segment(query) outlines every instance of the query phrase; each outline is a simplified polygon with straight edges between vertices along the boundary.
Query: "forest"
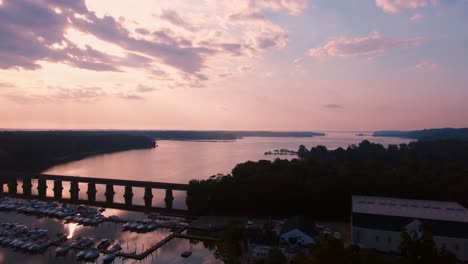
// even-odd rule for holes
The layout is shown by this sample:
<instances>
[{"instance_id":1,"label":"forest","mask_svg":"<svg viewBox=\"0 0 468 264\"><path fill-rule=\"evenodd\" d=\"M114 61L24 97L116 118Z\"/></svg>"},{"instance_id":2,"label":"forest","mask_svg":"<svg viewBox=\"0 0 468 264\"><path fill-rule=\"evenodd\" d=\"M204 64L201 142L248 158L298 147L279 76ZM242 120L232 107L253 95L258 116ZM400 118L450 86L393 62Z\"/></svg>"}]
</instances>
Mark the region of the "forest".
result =
<instances>
[{"instance_id":1,"label":"forest","mask_svg":"<svg viewBox=\"0 0 468 264\"><path fill-rule=\"evenodd\" d=\"M300 146L297 159L287 160L277 159L273 161L261 160L257 162L248 161L237 165L229 175L215 175L205 180L191 180L187 194L187 206L193 212L199 214L215 214L284 217L299 214L309 215L318 219L349 220L352 195L366 195L421 199L456 201L467 207L468 203L468 142L451 140L435 141L421 141L385 147L366 140L357 145L352 145L345 149L328 150L325 146L319 146L308 149L304 146Z\"/></svg>"},{"instance_id":2,"label":"forest","mask_svg":"<svg viewBox=\"0 0 468 264\"><path fill-rule=\"evenodd\" d=\"M98 134L72 131L59 133L47 131L38 132L18 131L13 132L0 132L0 170L17 171L39 172L55 165L69 161L81 159L93 155L134 149L155 148L155 141L149 138L142 136L119 134Z\"/></svg>"}]
</instances>

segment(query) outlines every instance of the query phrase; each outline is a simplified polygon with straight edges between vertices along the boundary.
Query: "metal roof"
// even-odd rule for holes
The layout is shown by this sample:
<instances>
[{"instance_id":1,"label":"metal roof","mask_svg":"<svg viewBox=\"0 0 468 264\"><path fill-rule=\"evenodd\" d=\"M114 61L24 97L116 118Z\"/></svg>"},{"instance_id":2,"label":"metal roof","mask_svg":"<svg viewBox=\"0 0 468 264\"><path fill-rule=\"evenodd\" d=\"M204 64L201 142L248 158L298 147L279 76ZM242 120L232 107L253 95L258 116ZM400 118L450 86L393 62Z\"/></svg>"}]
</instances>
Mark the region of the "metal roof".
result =
<instances>
[{"instance_id":1,"label":"metal roof","mask_svg":"<svg viewBox=\"0 0 468 264\"><path fill-rule=\"evenodd\" d=\"M435 201L406 199L384 197L364 196L352 196L352 213L358 213L380 215L427 219L447 221L458 222L468 222L468 210L459 204L454 202Z\"/></svg>"},{"instance_id":2,"label":"metal roof","mask_svg":"<svg viewBox=\"0 0 468 264\"><path fill-rule=\"evenodd\" d=\"M403 231L407 226L415 220L415 218L397 216L379 215L373 214L353 213L352 220L353 227L359 227L363 228L399 232ZM459 222L440 220L418 218L421 222L426 222L432 225L435 236L440 236L462 238L468 238L468 222Z\"/></svg>"}]
</instances>

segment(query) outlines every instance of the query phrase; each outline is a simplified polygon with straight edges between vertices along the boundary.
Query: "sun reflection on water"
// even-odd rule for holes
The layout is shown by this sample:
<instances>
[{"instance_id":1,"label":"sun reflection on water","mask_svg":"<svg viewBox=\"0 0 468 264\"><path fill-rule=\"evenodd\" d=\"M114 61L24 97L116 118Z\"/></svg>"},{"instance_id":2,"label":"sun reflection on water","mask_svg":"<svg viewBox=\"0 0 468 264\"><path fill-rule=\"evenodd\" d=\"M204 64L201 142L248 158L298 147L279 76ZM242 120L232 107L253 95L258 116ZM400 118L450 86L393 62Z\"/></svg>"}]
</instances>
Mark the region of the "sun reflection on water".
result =
<instances>
[{"instance_id":1,"label":"sun reflection on water","mask_svg":"<svg viewBox=\"0 0 468 264\"><path fill-rule=\"evenodd\" d=\"M69 239L73 238L73 236L75 232L78 227L78 223L68 223L70 224L65 224L65 226L68 230L69 232L69 236L68 234L67 239Z\"/></svg>"}]
</instances>

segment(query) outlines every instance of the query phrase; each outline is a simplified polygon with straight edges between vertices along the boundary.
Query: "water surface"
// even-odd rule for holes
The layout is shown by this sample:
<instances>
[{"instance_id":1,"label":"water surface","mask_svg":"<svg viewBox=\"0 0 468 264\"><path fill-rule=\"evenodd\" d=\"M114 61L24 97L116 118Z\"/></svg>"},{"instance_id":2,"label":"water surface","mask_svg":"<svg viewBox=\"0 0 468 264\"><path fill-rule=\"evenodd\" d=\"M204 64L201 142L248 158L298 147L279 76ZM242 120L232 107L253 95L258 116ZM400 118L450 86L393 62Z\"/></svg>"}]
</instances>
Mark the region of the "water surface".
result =
<instances>
[{"instance_id":1,"label":"water surface","mask_svg":"<svg viewBox=\"0 0 468 264\"><path fill-rule=\"evenodd\" d=\"M281 137L251 137L230 141L174 141L166 140L157 142L158 147L153 149L134 150L95 156L81 160L71 162L53 167L43 173L52 174L109 178L181 183L187 183L192 179L205 179L213 175L220 173L226 174L231 172L235 165L249 160L256 161L263 159L273 160L277 158L288 159L296 158L296 156L283 155L279 156L263 154L267 151L284 148L296 151L302 143L308 148L319 145L323 145L330 149L341 147L345 148L352 144L357 144L365 139L384 145L406 143L412 141L407 139L386 137L372 137L370 132L364 136L357 136L357 132L327 132L327 136L301 138ZM174 208L185 209L185 192L174 192L175 199ZM162 191L155 191L155 197L153 203L158 206L164 206ZM116 202L123 202L123 187L116 187ZM136 189L134 198L135 202L142 204L143 190ZM103 197L104 190L102 186L98 188L97 197ZM86 190L86 186L82 185L79 189ZM84 198L86 194L83 192L79 194Z\"/></svg>"}]
</instances>

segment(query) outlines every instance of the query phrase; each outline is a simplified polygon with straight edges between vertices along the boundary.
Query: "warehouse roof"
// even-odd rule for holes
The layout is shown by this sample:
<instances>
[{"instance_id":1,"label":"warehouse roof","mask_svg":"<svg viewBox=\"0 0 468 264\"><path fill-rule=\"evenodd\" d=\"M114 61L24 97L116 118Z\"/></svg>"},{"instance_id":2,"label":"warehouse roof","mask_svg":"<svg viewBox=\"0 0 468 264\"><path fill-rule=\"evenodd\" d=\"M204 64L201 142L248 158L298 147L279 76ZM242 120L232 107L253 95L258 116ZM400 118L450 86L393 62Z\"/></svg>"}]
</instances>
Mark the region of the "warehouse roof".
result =
<instances>
[{"instance_id":1,"label":"warehouse roof","mask_svg":"<svg viewBox=\"0 0 468 264\"><path fill-rule=\"evenodd\" d=\"M404 217L418 219L427 219L456 222L468 222L468 210L459 204L454 202L419 200L405 199L384 197L364 196L352 196L352 212L355 213L379 215Z\"/></svg>"}]
</instances>

